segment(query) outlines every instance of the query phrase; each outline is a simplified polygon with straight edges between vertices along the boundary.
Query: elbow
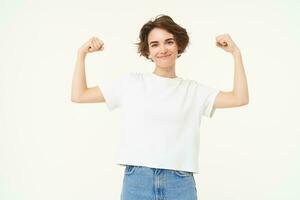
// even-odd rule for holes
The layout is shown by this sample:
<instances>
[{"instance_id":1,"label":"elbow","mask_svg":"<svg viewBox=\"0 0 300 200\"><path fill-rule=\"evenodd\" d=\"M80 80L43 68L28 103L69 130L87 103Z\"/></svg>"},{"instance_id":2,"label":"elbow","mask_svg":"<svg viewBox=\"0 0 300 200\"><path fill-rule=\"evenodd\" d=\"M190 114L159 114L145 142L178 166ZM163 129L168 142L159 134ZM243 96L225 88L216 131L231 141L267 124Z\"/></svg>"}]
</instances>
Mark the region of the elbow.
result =
<instances>
[{"instance_id":1,"label":"elbow","mask_svg":"<svg viewBox=\"0 0 300 200\"><path fill-rule=\"evenodd\" d=\"M240 95L236 95L233 91L233 95L235 96L235 101L237 106L243 106L249 104L249 96L248 91L246 94Z\"/></svg>"},{"instance_id":2,"label":"elbow","mask_svg":"<svg viewBox=\"0 0 300 200\"><path fill-rule=\"evenodd\" d=\"M239 106L244 106L248 104L249 104L249 99L247 98L248 99L244 99L239 102Z\"/></svg>"},{"instance_id":3,"label":"elbow","mask_svg":"<svg viewBox=\"0 0 300 200\"><path fill-rule=\"evenodd\" d=\"M76 103L78 103L77 99L75 99L71 98L71 102Z\"/></svg>"},{"instance_id":4,"label":"elbow","mask_svg":"<svg viewBox=\"0 0 300 200\"><path fill-rule=\"evenodd\" d=\"M73 91L73 89L70 95L71 97L71 102L78 103L82 103L82 100L84 96L84 92L79 92L81 91L77 92L79 91Z\"/></svg>"},{"instance_id":5,"label":"elbow","mask_svg":"<svg viewBox=\"0 0 300 200\"><path fill-rule=\"evenodd\" d=\"M76 103L80 103L80 101L78 97L75 97L71 96L71 102Z\"/></svg>"},{"instance_id":6,"label":"elbow","mask_svg":"<svg viewBox=\"0 0 300 200\"><path fill-rule=\"evenodd\" d=\"M249 101L246 101L242 103L241 106L245 106L245 105L249 104Z\"/></svg>"}]
</instances>

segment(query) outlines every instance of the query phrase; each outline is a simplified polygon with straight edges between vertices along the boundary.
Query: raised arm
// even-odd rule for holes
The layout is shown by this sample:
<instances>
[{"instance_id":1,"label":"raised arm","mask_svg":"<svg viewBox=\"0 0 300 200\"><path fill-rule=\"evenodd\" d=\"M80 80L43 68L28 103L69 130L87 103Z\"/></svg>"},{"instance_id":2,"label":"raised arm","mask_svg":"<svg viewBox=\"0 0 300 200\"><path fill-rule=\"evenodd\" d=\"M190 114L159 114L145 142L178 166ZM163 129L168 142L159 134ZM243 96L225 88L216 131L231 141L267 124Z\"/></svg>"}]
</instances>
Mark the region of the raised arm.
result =
<instances>
[{"instance_id":1,"label":"raised arm","mask_svg":"<svg viewBox=\"0 0 300 200\"><path fill-rule=\"evenodd\" d=\"M77 56L75 68L73 76L72 84L71 99L72 102L81 103L86 103L105 102L105 100L99 87L98 86L89 88L87 87L85 69L85 59L87 54L90 53L97 51L101 51L104 49L104 45L102 41L97 38L93 37L92 38L80 47L77 52Z\"/></svg>"},{"instance_id":2,"label":"raised arm","mask_svg":"<svg viewBox=\"0 0 300 200\"><path fill-rule=\"evenodd\" d=\"M248 104L249 100L247 81L246 75L243 64L240 50L236 45L228 34L224 34L216 37L216 45L226 51L232 54L234 61L234 83L233 90L231 91L220 91L216 98L216 99L213 106L215 108L226 108L243 106Z\"/></svg>"}]
</instances>

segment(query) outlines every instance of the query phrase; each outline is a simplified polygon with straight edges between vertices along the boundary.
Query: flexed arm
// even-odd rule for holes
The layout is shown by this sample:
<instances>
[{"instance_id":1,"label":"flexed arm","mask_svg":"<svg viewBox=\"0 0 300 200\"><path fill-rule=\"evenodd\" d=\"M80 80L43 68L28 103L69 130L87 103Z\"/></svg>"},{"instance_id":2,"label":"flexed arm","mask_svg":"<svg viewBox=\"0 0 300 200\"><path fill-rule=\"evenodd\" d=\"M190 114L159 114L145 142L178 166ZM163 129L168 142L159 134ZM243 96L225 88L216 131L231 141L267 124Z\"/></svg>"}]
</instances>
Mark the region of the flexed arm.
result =
<instances>
[{"instance_id":1,"label":"flexed arm","mask_svg":"<svg viewBox=\"0 0 300 200\"><path fill-rule=\"evenodd\" d=\"M95 37L93 37L90 39L78 49L77 54L77 58L72 82L71 99L72 102L81 103L86 103L103 102L105 101L103 96L98 86L89 88L87 86L85 71L85 58L88 53L91 53L97 51L101 51L104 49L104 45L102 41Z\"/></svg>"},{"instance_id":2,"label":"flexed arm","mask_svg":"<svg viewBox=\"0 0 300 200\"><path fill-rule=\"evenodd\" d=\"M214 105L215 108L222 108L235 107L242 106L248 104L249 100L248 88L247 84L247 80L242 60L241 52L240 50L228 34L224 34L216 37L216 45L226 51L232 54L234 61L234 83L233 90L229 92L221 91L216 98Z\"/></svg>"}]
</instances>

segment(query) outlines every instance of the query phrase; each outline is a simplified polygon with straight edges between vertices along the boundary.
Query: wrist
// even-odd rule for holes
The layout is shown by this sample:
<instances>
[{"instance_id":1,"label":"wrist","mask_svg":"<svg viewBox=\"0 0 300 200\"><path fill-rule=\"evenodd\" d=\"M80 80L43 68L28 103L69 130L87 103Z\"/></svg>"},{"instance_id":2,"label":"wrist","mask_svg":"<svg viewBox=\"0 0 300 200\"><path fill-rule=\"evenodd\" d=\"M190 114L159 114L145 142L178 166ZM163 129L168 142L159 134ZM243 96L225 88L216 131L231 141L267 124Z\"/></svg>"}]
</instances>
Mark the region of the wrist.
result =
<instances>
[{"instance_id":1,"label":"wrist","mask_svg":"<svg viewBox=\"0 0 300 200\"><path fill-rule=\"evenodd\" d=\"M232 55L235 56L242 54L241 53L240 49L238 48L237 48L233 50Z\"/></svg>"},{"instance_id":2,"label":"wrist","mask_svg":"<svg viewBox=\"0 0 300 200\"><path fill-rule=\"evenodd\" d=\"M84 57L87 55L87 52L83 51L79 49L77 52L77 56Z\"/></svg>"}]
</instances>

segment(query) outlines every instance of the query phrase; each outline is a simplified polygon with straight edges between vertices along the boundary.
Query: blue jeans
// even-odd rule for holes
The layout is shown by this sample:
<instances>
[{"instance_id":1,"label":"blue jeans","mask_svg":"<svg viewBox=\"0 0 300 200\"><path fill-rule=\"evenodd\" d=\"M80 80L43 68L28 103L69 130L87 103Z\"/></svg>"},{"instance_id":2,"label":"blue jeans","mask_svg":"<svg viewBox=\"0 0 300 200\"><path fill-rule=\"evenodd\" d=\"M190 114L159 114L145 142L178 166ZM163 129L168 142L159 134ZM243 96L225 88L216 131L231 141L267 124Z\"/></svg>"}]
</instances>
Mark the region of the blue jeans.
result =
<instances>
[{"instance_id":1,"label":"blue jeans","mask_svg":"<svg viewBox=\"0 0 300 200\"><path fill-rule=\"evenodd\" d=\"M166 169L155 168L151 168L142 166L126 165L124 172L123 184L121 194L121 200L197 200L197 192L195 180L192 172L183 171Z\"/></svg>"}]
</instances>

